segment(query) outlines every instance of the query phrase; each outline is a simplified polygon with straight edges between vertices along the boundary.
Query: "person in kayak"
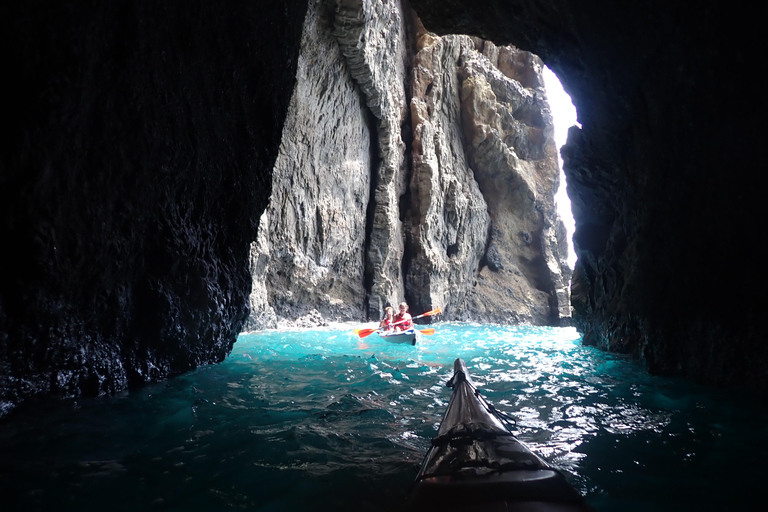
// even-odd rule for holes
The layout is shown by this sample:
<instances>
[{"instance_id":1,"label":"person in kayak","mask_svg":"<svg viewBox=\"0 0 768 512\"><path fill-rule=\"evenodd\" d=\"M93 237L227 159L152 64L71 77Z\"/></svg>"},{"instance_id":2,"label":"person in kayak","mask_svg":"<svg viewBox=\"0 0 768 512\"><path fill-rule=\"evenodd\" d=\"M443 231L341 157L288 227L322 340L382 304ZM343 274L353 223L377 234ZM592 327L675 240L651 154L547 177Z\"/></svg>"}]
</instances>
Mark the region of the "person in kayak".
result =
<instances>
[{"instance_id":1,"label":"person in kayak","mask_svg":"<svg viewBox=\"0 0 768 512\"><path fill-rule=\"evenodd\" d=\"M413 327L413 323L412 318L408 311L408 307L407 303L403 302L399 304L399 312L394 318L395 329L403 331L407 330Z\"/></svg>"},{"instance_id":2,"label":"person in kayak","mask_svg":"<svg viewBox=\"0 0 768 512\"><path fill-rule=\"evenodd\" d=\"M392 307L388 306L385 309L385 316L381 321L379 327L383 332L387 332L392 330L394 328L392 324L394 323L394 311Z\"/></svg>"}]
</instances>

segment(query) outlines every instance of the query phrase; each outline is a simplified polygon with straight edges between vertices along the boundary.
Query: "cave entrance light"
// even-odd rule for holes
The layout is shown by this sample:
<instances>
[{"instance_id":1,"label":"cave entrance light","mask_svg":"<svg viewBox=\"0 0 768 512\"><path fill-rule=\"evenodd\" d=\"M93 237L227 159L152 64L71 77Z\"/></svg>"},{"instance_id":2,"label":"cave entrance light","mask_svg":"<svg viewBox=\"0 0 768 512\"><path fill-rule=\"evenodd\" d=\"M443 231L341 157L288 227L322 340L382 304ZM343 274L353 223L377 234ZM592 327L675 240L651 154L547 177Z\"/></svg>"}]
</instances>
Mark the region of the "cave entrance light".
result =
<instances>
[{"instance_id":1,"label":"cave entrance light","mask_svg":"<svg viewBox=\"0 0 768 512\"><path fill-rule=\"evenodd\" d=\"M573 269L576 261L576 257L572 241L575 226L569 198L566 192L566 179L563 169L563 162L560 153L560 149L566 142L568 129L572 126L580 126L577 121L577 113L569 95L564 90L555 73L545 66L543 75L548 102L552 113L554 124L554 136L558 151L558 160L560 176L560 184L555 196L555 200L558 212L566 227L568 235L568 245L569 249L568 262L569 267Z\"/></svg>"}]
</instances>

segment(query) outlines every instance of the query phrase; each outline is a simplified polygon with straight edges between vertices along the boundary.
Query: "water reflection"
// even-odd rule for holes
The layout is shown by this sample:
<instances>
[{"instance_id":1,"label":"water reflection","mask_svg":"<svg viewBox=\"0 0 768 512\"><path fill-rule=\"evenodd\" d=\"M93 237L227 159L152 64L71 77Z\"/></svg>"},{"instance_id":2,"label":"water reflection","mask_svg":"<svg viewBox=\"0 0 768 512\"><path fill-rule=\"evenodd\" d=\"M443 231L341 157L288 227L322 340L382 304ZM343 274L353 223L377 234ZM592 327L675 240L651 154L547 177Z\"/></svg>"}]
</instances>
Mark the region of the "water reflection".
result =
<instances>
[{"instance_id":1,"label":"water reflection","mask_svg":"<svg viewBox=\"0 0 768 512\"><path fill-rule=\"evenodd\" d=\"M747 398L700 388L685 382L649 376L633 362L580 345L576 330L456 324L437 324L438 333L416 346L389 344L372 335L361 341L348 329L265 333L242 337L226 362L123 397L62 403L41 417L27 416L0 431L0 487L14 490L23 510L59 509L61 496L66 496L71 509L88 509L96 495L106 502L119 495L124 509L158 506L165 509L258 510L267 503L272 509L379 510L398 508L437 429L451 394L445 386L457 356L465 359L477 387L498 410L515 419L514 432L542 457L562 469L598 510L706 510L714 504L737 504L740 497L757 493L764 470L760 462L766 454L766 413Z\"/></svg>"}]
</instances>

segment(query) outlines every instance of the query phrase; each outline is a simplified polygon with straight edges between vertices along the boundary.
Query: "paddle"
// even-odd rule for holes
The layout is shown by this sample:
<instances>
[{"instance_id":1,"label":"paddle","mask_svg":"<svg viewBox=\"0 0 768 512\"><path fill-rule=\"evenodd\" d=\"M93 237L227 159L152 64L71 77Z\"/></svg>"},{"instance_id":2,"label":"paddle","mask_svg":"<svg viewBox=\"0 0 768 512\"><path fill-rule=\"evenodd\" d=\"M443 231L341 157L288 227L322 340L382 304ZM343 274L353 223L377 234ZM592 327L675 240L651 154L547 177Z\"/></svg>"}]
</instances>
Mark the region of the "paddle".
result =
<instances>
[{"instance_id":1,"label":"paddle","mask_svg":"<svg viewBox=\"0 0 768 512\"><path fill-rule=\"evenodd\" d=\"M381 330L383 328L378 328L376 329L355 329L354 331L361 339ZM411 318L411 320L419 318L426 316L433 316L442 312L442 308L437 308L417 316ZM422 334L429 335L434 334L434 329L426 329L422 331L421 330ZM395 325L406 322L408 320L402 320L391 325Z\"/></svg>"}]
</instances>

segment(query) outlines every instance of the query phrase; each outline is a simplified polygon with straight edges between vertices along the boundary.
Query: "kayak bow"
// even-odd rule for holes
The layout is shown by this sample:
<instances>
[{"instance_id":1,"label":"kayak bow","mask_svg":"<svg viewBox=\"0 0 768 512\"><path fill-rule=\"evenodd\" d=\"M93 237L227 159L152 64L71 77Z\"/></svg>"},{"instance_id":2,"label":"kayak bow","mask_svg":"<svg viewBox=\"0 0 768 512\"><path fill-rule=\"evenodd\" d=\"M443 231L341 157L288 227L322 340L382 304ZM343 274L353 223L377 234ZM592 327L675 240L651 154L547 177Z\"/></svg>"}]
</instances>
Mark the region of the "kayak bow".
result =
<instances>
[{"instance_id":1,"label":"kayak bow","mask_svg":"<svg viewBox=\"0 0 768 512\"><path fill-rule=\"evenodd\" d=\"M453 388L452 396L436 436L422 464L409 496L409 510L422 512L430 510L449 511L581 512L592 511L578 491L569 484L562 473L537 456L514 436L502 421L503 415L481 396L471 381L464 360L456 359L454 366L454 375L446 385Z\"/></svg>"}]
</instances>

